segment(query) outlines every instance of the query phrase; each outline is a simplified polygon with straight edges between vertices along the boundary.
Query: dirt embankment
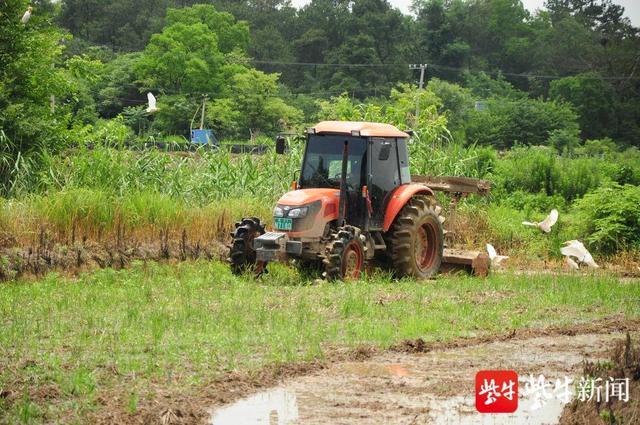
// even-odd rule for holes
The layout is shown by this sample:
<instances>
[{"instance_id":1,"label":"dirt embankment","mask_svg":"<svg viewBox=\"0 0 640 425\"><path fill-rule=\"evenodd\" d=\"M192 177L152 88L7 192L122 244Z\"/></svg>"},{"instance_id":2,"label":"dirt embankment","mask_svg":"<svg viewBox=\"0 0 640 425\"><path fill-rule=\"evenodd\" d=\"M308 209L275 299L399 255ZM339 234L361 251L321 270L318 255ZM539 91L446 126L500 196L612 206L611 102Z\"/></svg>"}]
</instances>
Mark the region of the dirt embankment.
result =
<instances>
[{"instance_id":1,"label":"dirt embankment","mask_svg":"<svg viewBox=\"0 0 640 425\"><path fill-rule=\"evenodd\" d=\"M612 378L619 381L628 379L628 400L623 396L621 401L619 397L606 397L603 395L599 401L597 395L587 402L575 400L565 408L559 425L590 425L613 424L640 424L640 343L638 337L634 340L628 332L624 340L618 340L611 351L610 362L585 362L583 375L600 381L605 384Z\"/></svg>"},{"instance_id":2,"label":"dirt embankment","mask_svg":"<svg viewBox=\"0 0 640 425\"><path fill-rule=\"evenodd\" d=\"M65 243L57 242L43 230L36 241L26 246L18 246L0 247L0 282L24 276L41 276L53 270L71 274L107 267L118 269L126 268L132 261L181 261L198 259L221 260L226 258L227 248L217 237L193 237L185 231L158 230L152 237L140 238L115 238L96 241L87 239Z\"/></svg>"},{"instance_id":3,"label":"dirt embankment","mask_svg":"<svg viewBox=\"0 0 640 425\"><path fill-rule=\"evenodd\" d=\"M80 241L69 240L61 242L42 230L35 241L22 245L0 242L0 282L27 276L40 277L49 272L56 271L71 275L102 268L124 269L134 261L181 261L201 259L214 260L226 260L228 253L227 242L220 233L225 233L217 229L214 235L188 233L186 230L157 230L143 237L113 238L84 238ZM551 274L568 272L561 261L534 263L519 263L509 270L515 273L547 273ZM626 278L640 278L640 267L621 257L605 267L604 272Z\"/></svg>"}]
</instances>

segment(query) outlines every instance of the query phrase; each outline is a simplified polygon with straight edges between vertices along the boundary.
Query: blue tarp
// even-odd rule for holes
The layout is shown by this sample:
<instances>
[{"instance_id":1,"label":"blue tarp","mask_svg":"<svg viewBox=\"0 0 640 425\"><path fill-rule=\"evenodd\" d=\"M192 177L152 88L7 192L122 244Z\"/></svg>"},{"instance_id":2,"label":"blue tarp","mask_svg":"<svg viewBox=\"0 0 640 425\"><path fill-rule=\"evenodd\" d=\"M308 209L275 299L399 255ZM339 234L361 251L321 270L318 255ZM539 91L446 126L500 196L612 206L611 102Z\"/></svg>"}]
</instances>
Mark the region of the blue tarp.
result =
<instances>
[{"instance_id":1,"label":"blue tarp","mask_svg":"<svg viewBox=\"0 0 640 425\"><path fill-rule=\"evenodd\" d=\"M204 145L208 144L218 146L218 141L213 133L212 129L197 129L191 131L191 142L195 144L199 144Z\"/></svg>"}]
</instances>

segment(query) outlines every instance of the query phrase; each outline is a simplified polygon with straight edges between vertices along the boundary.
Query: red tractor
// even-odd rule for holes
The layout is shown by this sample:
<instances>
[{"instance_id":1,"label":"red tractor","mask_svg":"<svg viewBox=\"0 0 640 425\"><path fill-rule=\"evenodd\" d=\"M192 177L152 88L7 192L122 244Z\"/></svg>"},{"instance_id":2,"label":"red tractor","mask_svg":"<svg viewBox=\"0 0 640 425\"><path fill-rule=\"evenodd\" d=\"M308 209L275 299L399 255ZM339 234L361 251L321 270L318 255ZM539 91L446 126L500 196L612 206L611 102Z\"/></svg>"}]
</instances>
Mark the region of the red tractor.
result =
<instances>
[{"instance_id":1,"label":"red tractor","mask_svg":"<svg viewBox=\"0 0 640 425\"><path fill-rule=\"evenodd\" d=\"M469 193L485 193L489 190L488 182L462 178L411 177L408 150L409 135L388 124L361 122L322 122L307 131L306 147L299 180L293 183L294 189L280 198L274 210L274 230L267 233L261 220L252 216L236 223L229 258L233 272L238 274L250 269L260 275L269 262L294 260L300 267L321 267L327 279L358 279L363 271L367 261L378 259L384 261L400 276L427 278L434 276L445 262L470 265L480 275L488 270L488 258L480 253L445 250L445 219L433 191L440 190L454 194L451 213L455 212L455 204L460 197ZM277 153L284 153L284 143L278 143Z\"/></svg>"}]
</instances>

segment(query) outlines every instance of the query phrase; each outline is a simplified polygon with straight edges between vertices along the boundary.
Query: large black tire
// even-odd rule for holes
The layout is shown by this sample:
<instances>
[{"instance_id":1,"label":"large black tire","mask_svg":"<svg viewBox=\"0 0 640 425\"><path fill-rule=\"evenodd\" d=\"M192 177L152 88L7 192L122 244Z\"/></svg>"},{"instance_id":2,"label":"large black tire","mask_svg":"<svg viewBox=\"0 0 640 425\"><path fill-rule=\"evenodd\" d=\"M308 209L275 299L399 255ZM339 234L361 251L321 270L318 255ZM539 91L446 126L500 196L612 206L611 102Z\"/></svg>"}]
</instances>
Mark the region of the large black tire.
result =
<instances>
[{"instance_id":1,"label":"large black tire","mask_svg":"<svg viewBox=\"0 0 640 425\"><path fill-rule=\"evenodd\" d=\"M256 257L256 253L253 247L253 243L254 239L265 233L265 227L261 223L259 218L253 217L243 219L235 224L236 229L231 235L233 239L230 247L229 260L233 274L239 275L248 271L253 271L257 276L265 271L266 264L257 261Z\"/></svg>"},{"instance_id":2,"label":"large black tire","mask_svg":"<svg viewBox=\"0 0 640 425\"><path fill-rule=\"evenodd\" d=\"M444 219L440 214L441 210L433 196L416 195L405 205L396 218L386 237L388 251L393 268L397 275L401 277L407 276L422 279L430 278L437 274L441 266L444 250L444 234L443 225Z\"/></svg>"},{"instance_id":3,"label":"large black tire","mask_svg":"<svg viewBox=\"0 0 640 425\"><path fill-rule=\"evenodd\" d=\"M331 235L331 239L325 248L325 252L322 256L322 261L324 269L324 277L329 280L356 280L360 278L361 274L365 268L366 248L360 236L361 232L360 229L352 226L345 226L338 229Z\"/></svg>"}]
</instances>

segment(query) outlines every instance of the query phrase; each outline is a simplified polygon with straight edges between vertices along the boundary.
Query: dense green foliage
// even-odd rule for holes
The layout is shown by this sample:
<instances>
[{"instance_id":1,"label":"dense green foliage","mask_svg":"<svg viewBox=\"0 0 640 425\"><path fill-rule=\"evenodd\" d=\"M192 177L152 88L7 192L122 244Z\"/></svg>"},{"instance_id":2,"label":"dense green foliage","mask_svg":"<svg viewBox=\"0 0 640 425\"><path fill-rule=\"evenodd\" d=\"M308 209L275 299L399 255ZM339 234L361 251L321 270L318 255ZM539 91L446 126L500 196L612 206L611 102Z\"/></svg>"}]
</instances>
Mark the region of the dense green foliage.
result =
<instances>
[{"instance_id":1,"label":"dense green foliage","mask_svg":"<svg viewBox=\"0 0 640 425\"><path fill-rule=\"evenodd\" d=\"M577 203L577 209L580 213L582 232L590 235L588 239L593 245L603 251L614 252L618 250L640 246L640 185L623 185L614 184L608 187L600 188L586 196Z\"/></svg>"},{"instance_id":2,"label":"dense green foliage","mask_svg":"<svg viewBox=\"0 0 640 425\"><path fill-rule=\"evenodd\" d=\"M32 20L25 26L18 20L28 1L14 0L2 5L4 48L10 63L29 45L29 53L40 60L36 67L23 56L9 66L13 78L5 77L2 87L27 85L20 93L38 96L40 106L47 109L52 93L79 124L57 119L47 138L65 139L64 129L122 114L138 136L188 135L189 124L204 95L210 99L206 125L215 129L220 137L246 137L260 133L273 134L317 119L315 99L345 92L361 101L370 98L387 97L398 84L410 82L415 76L404 63L427 62L428 89L438 97L438 113L446 114L450 131L458 142L489 144L502 149L518 143L532 145L551 143L560 150L572 149L583 139L611 138L617 142L636 146L640 135L640 103L637 96L638 79L634 77L635 57L640 41L637 31L623 15L623 9L607 0L588 8L578 0L548 2L545 10L531 15L518 0L415 0L415 16L404 15L384 0L314 0L298 11L288 0L264 0L196 2L111 0L107 2L64 0L56 6L47 0L36 2ZM5 122L12 121L26 127L18 138L46 139L8 108L3 108L3 129L10 140L17 139ZM161 113L154 120L141 114L148 90L158 95ZM56 71L39 77L32 72L53 66ZM65 29L74 36L54 47ZM47 88L47 94L28 86L36 81ZM43 111L20 115L39 120ZM256 92L255 98L247 98L247 91ZM481 111L473 107L481 101Z\"/></svg>"},{"instance_id":3,"label":"dense green foliage","mask_svg":"<svg viewBox=\"0 0 640 425\"><path fill-rule=\"evenodd\" d=\"M143 51L165 25L204 23L216 33L233 34L219 39L221 50L227 54L230 46L241 44L260 70L281 73L283 83L296 92L317 94L345 91L361 99L387 92L397 83L410 81L413 75L405 64L429 62L427 76L458 82L466 81L465 70L503 73L510 82L534 98L541 96L570 102L578 112L583 138L613 137L628 144L638 144L640 108L637 98L638 81L634 73L639 42L638 31L624 16L624 9L609 0L586 3L580 0L547 1L544 10L531 15L519 0L416 0L413 5L415 16L403 15L386 0L314 0L300 10L293 8L289 0L209 1L218 11L230 13L243 23L234 23L227 14L205 10L201 4L176 19L177 12L168 10L193 6L199 1L146 1L114 0L107 2L64 0L57 16L58 22L76 36L74 51L91 42L118 51ZM504 93L485 93L478 100ZM602 80L611 76L623 78ZM538 79L527 75L542 75Z\"/></svg>"}]
</instances>

